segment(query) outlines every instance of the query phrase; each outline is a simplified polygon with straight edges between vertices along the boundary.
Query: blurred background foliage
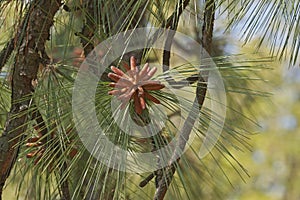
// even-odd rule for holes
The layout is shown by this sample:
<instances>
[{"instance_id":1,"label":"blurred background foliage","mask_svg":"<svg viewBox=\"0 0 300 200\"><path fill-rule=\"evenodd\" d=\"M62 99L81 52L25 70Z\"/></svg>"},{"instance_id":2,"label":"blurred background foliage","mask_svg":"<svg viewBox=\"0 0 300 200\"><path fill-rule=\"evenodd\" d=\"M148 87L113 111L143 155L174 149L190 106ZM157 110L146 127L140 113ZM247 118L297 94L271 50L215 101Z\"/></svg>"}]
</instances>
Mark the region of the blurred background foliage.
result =
<instances>
[{"instance_id":1,"label":"blurred background foliage","mask_svg":"<svg viewBox=\"0 0 300 200\"><path fill-rule=\"evenodd\" d=\"M250 200L254 199L267 200L300 200L300 170L299 146L300 140L299 130L300 108L300 71L297 61L298 42L292 42L286 35L294 36L296 27L287 27L295 22L292 20L285 26L278 22L285 19L285 15L275 15L273 29L259 29L264 20L252 14L255 10L262 12L266 9L276 9L280 1L273 0L263 4L256 1L252 4L248 1L220 1L222 4L216 12L212 55L222 75L226 87L228 107L225 129L219 144L225 144L227 150L231 152L235 157L226 157L215 148L212 154L201 160L190 150L186 153L166 199L232 199ZM46 50L51 59L56 63L55 69L51 68L38 75L40 79L35 98L47 121L47 129L55 131L58 136L52 144L54 151L61 151L56 146L64 146L66 151L71 152L72 147L81 148L72 123L68 125L71 120L71 100L72 86L76 69L80 64L83 53L79 37L76 36L83 25L84 10L69 13L62 9L56 15L54 26L51 30L51 40L47 42ZM82 191L87 193L100 190L98 188L88 189L84 188L100 182L107 191L100 191L102 199L151 199L154 191L153 183L141 189L138 185L141 175L125 174L110 171L86 156L86 151L82 148L71 163L79 166L68 171L71 191L80 196ZM52 158L53 152L46 154L41 165L35 167L34 160L30 160L25 157L29 150L24 148L19 158L13 174L9 179L3 199L38 199L59 199L55 177L62 183L63 177L57 175L49 177L45 170L51 167L49 163L60 165L65 160L59 156ZM15 2L6 6L2 3L0 23L0 48L1 50L13 34L22 9L22 5ZM13 55L1 72L0 79L0 133L2 133L10 104L10 65L13 65ZM201 26L196 22L202 18L191 15L204 7L200 0L198 10L193 9L194 1L183 14L177 30L197 39ZM174 8L174 1L153 1L152 12L148 19L155 26L161 23L160 19L166 19ZM95 42L100 41L117 32L113 27L107 27L98 33ZM298 15L299 1L290 1L294 3L283 3L291 14ZM85 175L93 178L96 173L102 174L102 180L86 180L81 176L75 176L85 170L91 174ZM81 3L77 1L69 1L66 3L72 6ZM71 138L71 145L64 145L65 138ZM48 103L42 102L50 102L51 106L64 109L57 111L50 108ZM236 14L232 11L240 9L245 12ZM122 188L111 196L108 191L116 190ZM126 10L122 12L134 15L132 11ZM92 167L99 167L99 171L93 171ZM236 132L241 133L236 135L240 139L234 140ZM109 14L113 15L119 10L115 10ZM195 150L200 145L196 141ZM279 37L280 33L287 37ZM280 28L273 33L274 28ZM40 193L35 192L40 188Z\"/></svg>"}]
</instances>

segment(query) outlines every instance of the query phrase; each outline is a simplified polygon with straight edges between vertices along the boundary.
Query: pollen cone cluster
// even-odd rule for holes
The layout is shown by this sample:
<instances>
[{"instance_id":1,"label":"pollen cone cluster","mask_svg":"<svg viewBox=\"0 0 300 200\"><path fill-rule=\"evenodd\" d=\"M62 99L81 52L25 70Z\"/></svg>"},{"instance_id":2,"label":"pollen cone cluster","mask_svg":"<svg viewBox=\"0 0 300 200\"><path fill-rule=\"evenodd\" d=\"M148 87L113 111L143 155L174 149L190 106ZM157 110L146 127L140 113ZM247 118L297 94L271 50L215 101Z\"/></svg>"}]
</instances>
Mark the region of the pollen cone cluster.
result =
<instances>
[{"instance_id":1,"label":"pollen cone cluster","mask_svg":"<svg viewBox=\"0 0 300 200\"><path fill-rule=\"evenodd\" d=\"M160 104L160 101L149 93L148 91L153 90L159 90L165 87L160 81L150 80L158 69L156 67L150 68L148 63L145 64L141 70L136 65L136 60L133 56L130 59L130 67L127 65L124 66L127 72L126 73L119 69L113 66L110 67L113 73L109 73L108 76L113 82L109 85L115 89L111 91L107 94L113 95L117 97L117 99L121 101L121 109L124 109L129 101L132 99L134 104L134 109L137 114L141 115L146 108L146 100L152 101L157 104Z\"/></svg>"}]
</instances>

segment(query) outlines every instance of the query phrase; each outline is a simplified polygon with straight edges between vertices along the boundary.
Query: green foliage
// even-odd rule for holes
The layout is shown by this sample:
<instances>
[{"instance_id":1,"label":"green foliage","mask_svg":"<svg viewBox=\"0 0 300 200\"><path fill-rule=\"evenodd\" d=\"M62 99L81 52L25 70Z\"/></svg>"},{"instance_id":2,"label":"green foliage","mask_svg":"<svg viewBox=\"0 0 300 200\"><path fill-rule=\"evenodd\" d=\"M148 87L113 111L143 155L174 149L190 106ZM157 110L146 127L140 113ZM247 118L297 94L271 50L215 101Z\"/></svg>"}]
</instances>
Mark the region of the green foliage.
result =
<instances>
[{"instance_id":1,"label":"green foliage","mask_svg":"<svg viewBox=\"0 0 300 200\"><path fill-rule=\"evenodd\" d=\"M288 1L276 0L268 1L234 0L227 3L225 0L220 2L226 4L224 11L228 13L230 21L228 28L232 29L236 27L241 31L241 35L245 43L248 43L254 40L257 40L256 45L257 50L265 44L267 44L270 48L271 55L277 56L282 60L288 60L291 65L299 64L298 56L299 54L299 26L300 22L299 7L300 3L298 0Z\"/></svg>"},{"instance_id":2,"label":"green foliage","mask_svg":"<svg viewBox=\"0 0 300 200\"><path fill-rule=\"evenodd\" d=\"M46 51L50 58L50 62L40 67L28 114L28 127L22 136L18 161L8 183L8 191L10 186L17 188L17 199L57 199L69 194L71 199L152 199L155 191L155 180L150 181L143 189L139 185L149 174L132 174L109 168L90 154L82 143L75 128L72 110L72 95L80 61L76 52L76 46L83 55L84 48L90 44L95 45L116 33L148 25L165 27L169 16L175 11L177 1L149 1L141 0L91 1L86 2L72 0L65 2L71 12L61 9L56 15ZM220 56L212 58L224 81L227 98L227 115L222 134L215 147L206 158L200 158L198 152L210 123L223 126L218 120L212 122L211 117L214 113L209 105L215 100L208 93L203 107L200 111L200 116L192 130L196 139L181 159L167 194L166 199L223 199L231 194L232 188L240 184L241 180L247 181L250 174L244 166L239 152L251 151L250 138L259 125L254 117L259 115L262 109L260 102L272 95L264 87L268 84L263 75L272 71L273 57L261 57L256 54ZM271 50L282 59L286 53L291 63L296 63L298 52L297 26L298 16L297 2L283 5L278 1L256 3L252 1L234 1L221 1L218 10L224 10L229 13L229 28L242 24L246 43L257 33L263 34L258 43L259 48L265 40L270 43ZM149 152L155 146L165 146L180 130L178 124L185 122L188 116L188 108L193 105L197 83L191 84L192 90L182 89L180 97L173 95L171 90L153 91L151 94L160 100L168 116L164 129L152 141L149 139L141 140L137 137L129 135L116 124L114 116L124 117L111 111L111 97L107 94L110 89L108 80L99 80L94 101L97 113L97 120L111 142L132 152ZM29 7L22 1L19 6L13 2L0 3L0 16L5 18L0 31L4 36L1 43L5 44L17 30L10 28L18 25ZM182 15L178 29L198 40L203 10L196 2L192 2L188 8L191 13ZM201 63L191 60L187 63L181 64L180 59L173 56L171 60L172 65L168 73L174 73L174 79L179 80L183 77L189 77L212 68L205 68L205 60ZM4 129L6 117L10 106L11 87L7 81L9 76L1 78L0 89L0 132ZM161 51L151 49L141 60L152 59L159 62ZM39 141L43 143L37 147L26 147L27 141L43 132ZM131 114L131 118L135 117L133 101L126 108ZM13 56L5 66L9 73L13 68ZM166 83L166 73L161 73L156 79ZM42 124L35 114L38 110L43 120ZM39 150L33 158L25 158L31 153ZM85 31L95 33L91 38L87 36ZM178 102L183 102L183 109L179 110ZM158 112L150 107L147 111L151 113ZM179 45L174 48L181 48L180 41L176 41ZM283 17L279 15L273 13L283 13ZM125 126L126 131L132 127ZM94 152L102 152L95 148ZM241 22L246 17L246 23ZM25 27L21 32L26 33ZM260 22L261 17L266 20ZM192 20L189 14L194 15ZM83 119L88 116L79 116ZM80 47L85 42L86 46ZM83 104L81 109L86 109ZM19 11L14 13L12 9ZM285 23L283 27L282 19Z\"/></svg>"}]
</instances>

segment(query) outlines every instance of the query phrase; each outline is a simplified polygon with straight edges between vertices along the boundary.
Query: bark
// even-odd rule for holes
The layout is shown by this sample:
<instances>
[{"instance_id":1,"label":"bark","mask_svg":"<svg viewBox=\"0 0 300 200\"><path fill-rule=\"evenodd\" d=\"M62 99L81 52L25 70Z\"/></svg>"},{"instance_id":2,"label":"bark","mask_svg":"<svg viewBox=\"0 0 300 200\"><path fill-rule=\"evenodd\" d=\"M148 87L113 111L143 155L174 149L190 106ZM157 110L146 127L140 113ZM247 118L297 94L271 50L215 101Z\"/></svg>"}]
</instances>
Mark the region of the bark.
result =
<instances>
[{"instance_id":1,"label":"bark","mask_svg":"<svg viewBox=\"0 0 300 200\"><path fill-rule=\"evenodd\" d=\"M53 24L53 19L55 14L61 5L61 0L35 0L31 2L31 9L29 11L29 18L23 20L28 20L28 24L24 30L25 37L21 44L14 61L14 64L12 72L12 97L11 108L7 120L4 131L0 139L0 194L2 197L3 188L18 155L18 146L23 134L26 129L28 108L29 108L32 100L31 98L33 91L32 80L36 79L39 66L45 54L45 44L50 35L50 29Z\"/></svg>"}]
</instances>

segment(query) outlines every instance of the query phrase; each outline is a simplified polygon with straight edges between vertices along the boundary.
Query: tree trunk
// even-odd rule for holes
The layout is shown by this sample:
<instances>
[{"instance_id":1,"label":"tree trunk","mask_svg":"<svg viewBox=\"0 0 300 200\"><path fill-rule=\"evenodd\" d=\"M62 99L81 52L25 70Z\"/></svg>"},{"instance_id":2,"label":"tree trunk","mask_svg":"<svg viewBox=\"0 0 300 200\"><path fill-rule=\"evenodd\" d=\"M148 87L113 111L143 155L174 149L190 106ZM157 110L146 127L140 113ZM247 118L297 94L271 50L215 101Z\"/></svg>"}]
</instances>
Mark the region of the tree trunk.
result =
<instances>
[{"instance_id":1,"label":"tree trunk","mask_svg":"<svg viewBox=\"0 0 300 200\"><path fill-rule=\"evenodd\" d=\"M36 79L39 66L44 58L45 60L45 44L47 39L48 41L50 34L50 29L53 24L53 19L55 14L61 5L61 0L35 0L30 3L29 12L29 18L24 20L28 20L28 24L24 31L24 39L17 51L12 72L12 90L11 107L3 134L0 138L0 194L2 197L3 188L18 155L18 149L19 143L27 127L28 118L27 120L28 109L31 104L32 98L31 98L33 91L32 81Z\"/></svg>"}]
</instances>

